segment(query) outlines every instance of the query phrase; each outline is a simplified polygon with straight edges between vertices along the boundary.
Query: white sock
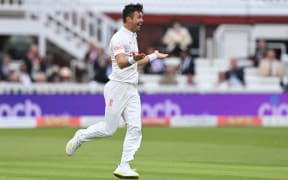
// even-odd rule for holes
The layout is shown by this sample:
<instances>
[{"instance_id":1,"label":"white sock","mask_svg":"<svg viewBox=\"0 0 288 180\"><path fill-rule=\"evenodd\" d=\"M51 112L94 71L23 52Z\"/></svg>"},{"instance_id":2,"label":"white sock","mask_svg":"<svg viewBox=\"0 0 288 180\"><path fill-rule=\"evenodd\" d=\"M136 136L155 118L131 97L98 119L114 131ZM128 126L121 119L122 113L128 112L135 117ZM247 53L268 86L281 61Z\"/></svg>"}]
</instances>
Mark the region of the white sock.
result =
<instances>
[{"instance_id":1,"label":"white sock","mask_svg":"<svg viewBox=\"0 0 288 180\"><path fill-rule=\"evenodd\" d=\"M130 167L129 162L124 161L126 162L121 162L119 166L122 167Z\"/></svg>"}]
</instances>

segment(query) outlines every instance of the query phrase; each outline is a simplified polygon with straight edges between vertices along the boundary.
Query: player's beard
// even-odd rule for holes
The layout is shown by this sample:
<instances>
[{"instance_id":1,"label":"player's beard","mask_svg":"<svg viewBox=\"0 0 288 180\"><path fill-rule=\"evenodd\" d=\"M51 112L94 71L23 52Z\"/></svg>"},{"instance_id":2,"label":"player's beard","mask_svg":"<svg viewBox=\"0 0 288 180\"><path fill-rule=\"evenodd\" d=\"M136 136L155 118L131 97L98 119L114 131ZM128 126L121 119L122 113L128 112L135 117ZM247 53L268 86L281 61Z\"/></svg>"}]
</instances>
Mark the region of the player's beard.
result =
<instances>
[{"instance_id":1,"label":"player's beard","mask_svg":"<svg viewBox=\"0 0 288 180\"><path fill-rule=\"evenodd\" d=\"M136 31L134 32L140 31L142 26L142 23L138 23L135 25L135 29Z\"/></svg>"}]
</instances>

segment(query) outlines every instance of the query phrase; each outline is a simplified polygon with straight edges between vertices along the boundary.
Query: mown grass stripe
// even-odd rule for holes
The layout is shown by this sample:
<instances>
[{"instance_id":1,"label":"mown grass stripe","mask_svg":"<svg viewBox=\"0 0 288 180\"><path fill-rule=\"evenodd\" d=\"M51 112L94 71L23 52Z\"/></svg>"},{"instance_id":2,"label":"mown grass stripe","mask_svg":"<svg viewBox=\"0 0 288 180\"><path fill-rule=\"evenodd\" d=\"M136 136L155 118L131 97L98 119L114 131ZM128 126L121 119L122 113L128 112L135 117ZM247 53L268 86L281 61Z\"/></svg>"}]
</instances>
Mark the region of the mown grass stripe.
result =
<instances>
[{"instance_id":1,"label":"mown grass stripe","mask_svg":"<svg viewBox=\"0 0 288 180\"><path fill-rule=\"evenodd\" d=\"M132 167L137 168L140 173L140 180L259 180L288 180L288 129L282 128L179 128L172 129L165 128L143 128L143 142L141 147L132 163ZM68 180L84 179L115 180L112 174L120 160L125 129L119 129L115 136L111 138L93 141L84 144L78 152L72 157L67 157L64 152L65 143L75 131L75 129L61 128L49 129L13 129L0 131L0 180Z\"/></svg>"}]
</instances>

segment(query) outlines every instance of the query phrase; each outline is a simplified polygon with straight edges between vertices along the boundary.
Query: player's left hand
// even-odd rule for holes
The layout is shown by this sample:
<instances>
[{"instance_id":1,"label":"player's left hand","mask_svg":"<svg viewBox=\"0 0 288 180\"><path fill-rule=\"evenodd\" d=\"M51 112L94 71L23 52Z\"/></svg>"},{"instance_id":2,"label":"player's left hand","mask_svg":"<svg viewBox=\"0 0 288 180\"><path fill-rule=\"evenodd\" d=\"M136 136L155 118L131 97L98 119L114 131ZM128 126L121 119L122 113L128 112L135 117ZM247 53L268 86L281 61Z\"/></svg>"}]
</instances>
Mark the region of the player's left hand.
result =
<instances>
[{"instance_id":1,"label":"player's left hand","mask_svg":"<svg viewBox=\"0 0 288 180\"><path fill-rule=\"evenodd\" d=\"M147 55L143 53L133 53L133 57L135 61L138 61L142 59Z\"/></svg>"},{"instance_id":2,"label":"player's left hand","mask_svg":"<svg viewBox=\"0 0 288 180\"><path fill-rule=\"evenodd\" d=\"M157 58L162 59L168 57L168 54L162 53L161 53L157 50L155 50L154 53L156 54Z\"/></svg>"}]
</instances>

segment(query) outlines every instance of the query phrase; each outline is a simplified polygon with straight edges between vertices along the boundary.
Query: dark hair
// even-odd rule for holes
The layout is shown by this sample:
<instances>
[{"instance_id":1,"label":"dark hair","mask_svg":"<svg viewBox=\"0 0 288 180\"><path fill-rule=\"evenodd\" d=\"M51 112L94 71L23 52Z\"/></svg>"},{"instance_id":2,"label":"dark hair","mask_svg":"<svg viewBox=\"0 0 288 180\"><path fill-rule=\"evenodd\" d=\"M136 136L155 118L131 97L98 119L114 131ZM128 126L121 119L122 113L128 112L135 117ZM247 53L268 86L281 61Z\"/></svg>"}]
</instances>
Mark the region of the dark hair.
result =
<instances>
[{"instance_id":1,"label":"dark hair","mask_svg":"<svg viewBox=\"0 0 288 180\"><path fill-rule=\"evenodd\" d=\"M135 4L129 4L124 7L122 14L123 21L125 24L126 20L126 17L130 16L130 18L133 14L133 13L137 11L138 12L143 12L143 5L139 3Z\"/></svg>"}]
</instances>

